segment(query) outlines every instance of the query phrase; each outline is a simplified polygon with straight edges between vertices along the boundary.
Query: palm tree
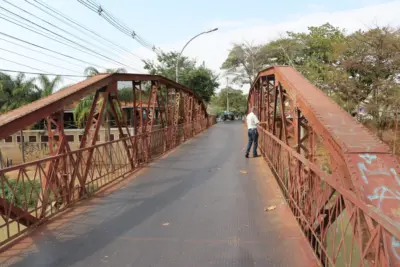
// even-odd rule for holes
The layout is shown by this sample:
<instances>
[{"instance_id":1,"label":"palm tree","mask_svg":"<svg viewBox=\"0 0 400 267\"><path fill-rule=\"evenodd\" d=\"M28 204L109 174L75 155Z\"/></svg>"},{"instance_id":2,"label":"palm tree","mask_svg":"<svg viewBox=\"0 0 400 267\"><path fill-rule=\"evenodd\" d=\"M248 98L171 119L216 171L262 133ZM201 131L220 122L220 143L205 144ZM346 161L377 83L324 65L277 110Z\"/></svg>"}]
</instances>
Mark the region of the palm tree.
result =
<instances>
[{"instance_id":1,"label":"palm tree","mask_svg":"<svg viewBox=\"0 0 400 267\"><path fill-rule=\"evenodd\" d=\"M96 76L97 75L101 73L99 70L94 67L90 66L84 70L84 75L90 77ZM126 69L122 68L115 68L117 69L107 68L109 69L105 69L104 73L127 73Z\"/></svg>"},{"instance_id":2,"label":"palm tree","mask_svg":"<svg viewBox=\"0 0 400 267\"><path fill-rule=\"evenodd\" d=\"M108 68L110 69L106 69L105 72L106 73L127 73L127 70L124 68L114 68L116 69Z\"/></svg>"},{"instance_id":3,"label":"palm tree","mask_svg":"<svg viewBox=\"0 0 400 267\"><path fill-rule=\"evenodd\" d=\"M91 66L87 67L84 71L84 74L85 76L90 77L98 75L100 72L95 68Z\"/></svg>"},{"instance_id":4,"label":"palm tree","mask_svg":"<svg viewBox=\"0 0 400 267\"><path fill-rule=\"evenodd\" d=\"M62 78L59 76L55 76L53 80L50 80L48 76L42 74L40 75L39 75L38 79L39 85L40 83L39 89L41 93L41 97L45 97L51 95L55 90L58 85L62 82Z\"/></svg>"},{"instance_id":5,"label":"palm tree","mask_svg":"<svg viewBox=\"0 0 400 267\"><path fill-rule=\"evenodd\" d=\"M34 101L40 98L40 92L35 84L35 78L26 79L25 74L21 73L18 74L15 79L8 75L0 72L1 95L3 97L0 100L0 113L6 113L12 110ZM25 162L25 151L23 135L23 128L20 132L20 139L21 145L22 161Z\"/></svg>"},{"instance_id":6,"label":"palm tree","mask_svg":"<svg viewBox=\"0 0 400 267\"><path fill-rule=\"evenodd\" d=\"M84 126L84 122L87 118L88 114L89 114L92 103L94 99L94 95L92 93L91 95L86 97L82 99L79 103L74 109L73 113L74 119L75 122L78 127L82 127Z\"/></svg>"},{"instance_id":7,"label":"palm tree","mask_svg":"<svg viewBox=\"0 0 400 267\"><path fill-rule=\"evenodd\" d=\"M87 118L89 114L92 103L94 99L94 95L92 94L84 98L83 98L75 108L73 113L75 122L78 126L83 127L83 123ZM84 70L84 75L90 77L100 74L101 72L94 67L90 66ZM105 112L105 127L107 131L106 137L107 141L110 134L110 125L108 115L109 112ZM118 68L114 69L110 68L109 69L105 69L105 73L127 73L126 69L122 68ZM115 106L118 113L118 117L121 118L122 116L119 109ZM109 110L109 105L107 102L106 110Z\"/></svg>"}]
</instances>

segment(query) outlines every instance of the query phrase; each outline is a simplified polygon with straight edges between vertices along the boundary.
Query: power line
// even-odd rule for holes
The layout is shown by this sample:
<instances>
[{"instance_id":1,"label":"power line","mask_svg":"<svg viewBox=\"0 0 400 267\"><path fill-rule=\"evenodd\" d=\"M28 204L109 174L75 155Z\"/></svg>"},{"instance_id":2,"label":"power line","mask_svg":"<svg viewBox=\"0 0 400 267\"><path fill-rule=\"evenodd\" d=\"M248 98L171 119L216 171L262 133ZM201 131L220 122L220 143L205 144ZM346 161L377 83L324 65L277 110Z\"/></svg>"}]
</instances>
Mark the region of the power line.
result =
<instances>
[{"instance_id":1,"label":"power line","mask_svg":"<svg viewBox=\"0 0 400 267\"><path fill-rule=\"evenodd\" d=\"M0 47L0 51L1 50L14 54L21 56L25 58L31 59L36 61L39 62L52 66L60 68L77 73L77 71L62 67L63 66L56 65L50 62L45 61L38 59L27 56L23 54L18 53L7 49L3 48Z\"/></svg>"},{"instance_id":2,"label":"power line","mask_svg":"<svg viewBox=\"0 0 400 267\"><path fill-rule=\"evenodd\" d=\"M62 56L70 58L84 63L89 65L98 67L97 65L83 60L77 58L51 49L35 44L21 39L11 35L7 34L3 32L0 32L0 35L2 35L19 41L42 49L45 50L58 54L62 55Z\"/></svg>"},{"instance_id":3,"label":"power line","mask_svg":"<svg viewBox=\"0 0 400 267\"><path fill-rule=\"evenodd\" d=\"M66 40L67 41L79 46L91 52L120 65L130 68L134 70L138 70L125 64L113 59L98 52L87 47L61 35L53 31L34 22L15 13L7 9L0 6L0 9L2 9L14 15L15 16L20 18L34 25L59 37ZM78 50L80 49L74 48Z\"/></svg>"},{"instance_id":4,"label":"power line","mask_svg":"<svg viewBox=\"0 0 400 267\"><path fill-rule=\"evenodd\" d=\"M35 72L31 72L16 70L4 69L0 68L0 71L5 72L18 73L22 73L36 75L56 76L68 77L72 77L87 78L86 76L73 75L65 74L57 74L49 73Z\"/></svg>"},{"instance_id":5,"label":"power line","mask_svg":"<svg viewBox=\"0 0 400 267\"><path fill-rule=\"evenodd\" d=\"M88 32L92 34L95 38L104 40L108 43L113 45L122 51L127 53L141 60L145 60L141 57L131 52L127 49L120 45L104 37L100 34L75 21L71 18L56 9L45 3L39 0L33 0L38 4L35 4L27 0L25 0L26 2L40 10L45 13L77 30L85 34ZM55 13L57 15L55 15L51 13ZM46 10L50 10L50 12L48 11ZM63 19L59 18L62 17ZM83 29L84 31L80 30Z\"/></svg>"},{"instance_id":6,"label":"power line","mask_svg":"<svg viewBox=\"0 0 400 267\"><path fill-rule=\"evenodd\" d=\"M0 40L10 43L17 46L22 47L31 51L51 57L54 59L62 60L64 62L78 67L83 68L87 67L87 65L79 65L75 63L71 62L61 58L62 57L57 57L41 51L39 50L34 49L27 46L25 46L21 44L8 40L0 37Z\"/></svg>"},{"instance_id":7,"label":"power line","mask_svg":"<svg viewBox=\"0 0 400 267\"><path fill-rule=\"evenodd\" d=\"M22 66L38 71L43 72L47 72L45 71L31 66L21 63L15 61L0 57L0 60L8 61L8 62ZM79 77L84 77L86 76L82 76L74 75L72 76Z\"/></svg>"},{"instance_id":8,"label":"power line","mask_svg":"<svg viewBox=\"0 0 400 267\"><path fill-rule=\"evenodd\" d=\"M102 7L95 2L90 0L78 0L78 2L79 2L91 10L97 13L113 26L123 33L129 36L138 42L138 43L156 53L158 53L159 52L154 45L152 45L141 37L133 30L129 29L130 28L123 23L119 21Z\"/></svg>"},{"instance_id":9,"label":"power line","mask_svg":"<svg viewBox=\"0 0 400 267\"><path fill-rule=\"evenodd\" d=\"M46 20L39 17L24 9L13 4L6 0L3 0L3 1L16 8L45 23L51 26L56 28L61 31L70 35L77 39L89 44L94 47L96 47L100 49L105 49L97 45L86 40L85 40L79 36L76 35ZM106 49L109 53L111 53L115 56L122 58L121 56L117 54L113 51Z\"/></svg>"},{"instance_id":10,"label":"power line","mask_svg":"<svg viewBox=\"0 0 400 267\"><path fill-rule=\"evenodd\" d=\"M93 55L93 54L88 53L85 51L81 49L75 47L67 43L61 41L50 36L49 36L46 34L30 28L25 23L25 27L24 24L22 22L18 21L16 23L16 20L8 16L1 13L0 14L0 19L2 19L14 24L25 29L52 40L65 45L72 48L88 54ZM96 67L100 68L99 65L91 63L87 63L89 64ZM1 17L4 16L6 17Z\"/></svg>"}]
</instances>

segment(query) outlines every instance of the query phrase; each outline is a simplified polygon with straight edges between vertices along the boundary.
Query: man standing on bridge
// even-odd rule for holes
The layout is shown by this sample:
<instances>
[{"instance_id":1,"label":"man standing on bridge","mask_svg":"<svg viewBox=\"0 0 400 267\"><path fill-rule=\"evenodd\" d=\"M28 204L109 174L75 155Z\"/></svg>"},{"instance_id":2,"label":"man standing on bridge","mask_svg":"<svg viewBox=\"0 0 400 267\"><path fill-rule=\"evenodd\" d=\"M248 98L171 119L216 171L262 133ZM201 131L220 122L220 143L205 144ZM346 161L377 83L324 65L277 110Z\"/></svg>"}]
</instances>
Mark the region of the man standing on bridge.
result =
<instances>
[{"instance_id":1,"label":"man standing on bridge","mask_svg":"<svg viewBox=\"0 0 400 267\"><path fill-rule=\"evenodd\" d=\"M257 153L258 141L258 136L257 125L260 123L257 117L253 112L254 111L254 107L252 107L249 114L247 115L246 119L248 131L248 137L249 139L246 151L245 157L248 158L252 144L254 143L253 150L253 157L258 157Z\"/></svg>"}]
</instances>

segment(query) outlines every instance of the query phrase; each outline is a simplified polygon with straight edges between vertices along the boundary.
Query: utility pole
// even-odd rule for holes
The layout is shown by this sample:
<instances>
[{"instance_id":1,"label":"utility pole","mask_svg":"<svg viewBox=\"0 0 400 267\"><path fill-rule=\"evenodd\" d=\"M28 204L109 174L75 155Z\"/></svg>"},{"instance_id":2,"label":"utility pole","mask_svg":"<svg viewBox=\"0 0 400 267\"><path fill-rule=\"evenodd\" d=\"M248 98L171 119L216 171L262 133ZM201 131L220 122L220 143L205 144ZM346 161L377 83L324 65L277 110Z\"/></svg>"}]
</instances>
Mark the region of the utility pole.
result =
<instances>
[{"instance_id":1,"label":"utility pole","mask_svg":"<svg viewBox=\"0 0 400 267\"><path fill-rule=\"evenodd\" d=\"M226 77L227 85L226 84L227 90L227 112L229 112L229 84L228 77Z\"/></svg>"}]
</instances>

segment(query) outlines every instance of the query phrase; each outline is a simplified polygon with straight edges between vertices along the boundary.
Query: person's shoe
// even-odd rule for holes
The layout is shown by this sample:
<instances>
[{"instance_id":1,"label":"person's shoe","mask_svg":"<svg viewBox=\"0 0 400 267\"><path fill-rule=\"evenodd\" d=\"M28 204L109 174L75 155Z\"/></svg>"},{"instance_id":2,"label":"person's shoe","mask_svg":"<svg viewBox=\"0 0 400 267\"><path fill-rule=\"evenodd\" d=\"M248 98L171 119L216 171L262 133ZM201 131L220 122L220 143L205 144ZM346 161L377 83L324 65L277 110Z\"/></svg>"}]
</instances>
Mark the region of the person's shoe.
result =
<instances>
[{"instance_id":1,"label":"person's shoe","mask_svg":"<svg viewBox=\"0 0 400 267\"><path fill-rule=\"evenodd\" d=\"M255 158L260 157L261 156L257 154L257 155L252 156Z\"/></svg>"},{"instance_id":2,"label":"person's shoe","mask_svg":"<svg viewBox=\"0 0 400 267\"><path fill-rule=\"evenodd\" d=\"M245 157L248 158L250 156L247 154L245 154Z\"/></svg>"}]
</instances>

